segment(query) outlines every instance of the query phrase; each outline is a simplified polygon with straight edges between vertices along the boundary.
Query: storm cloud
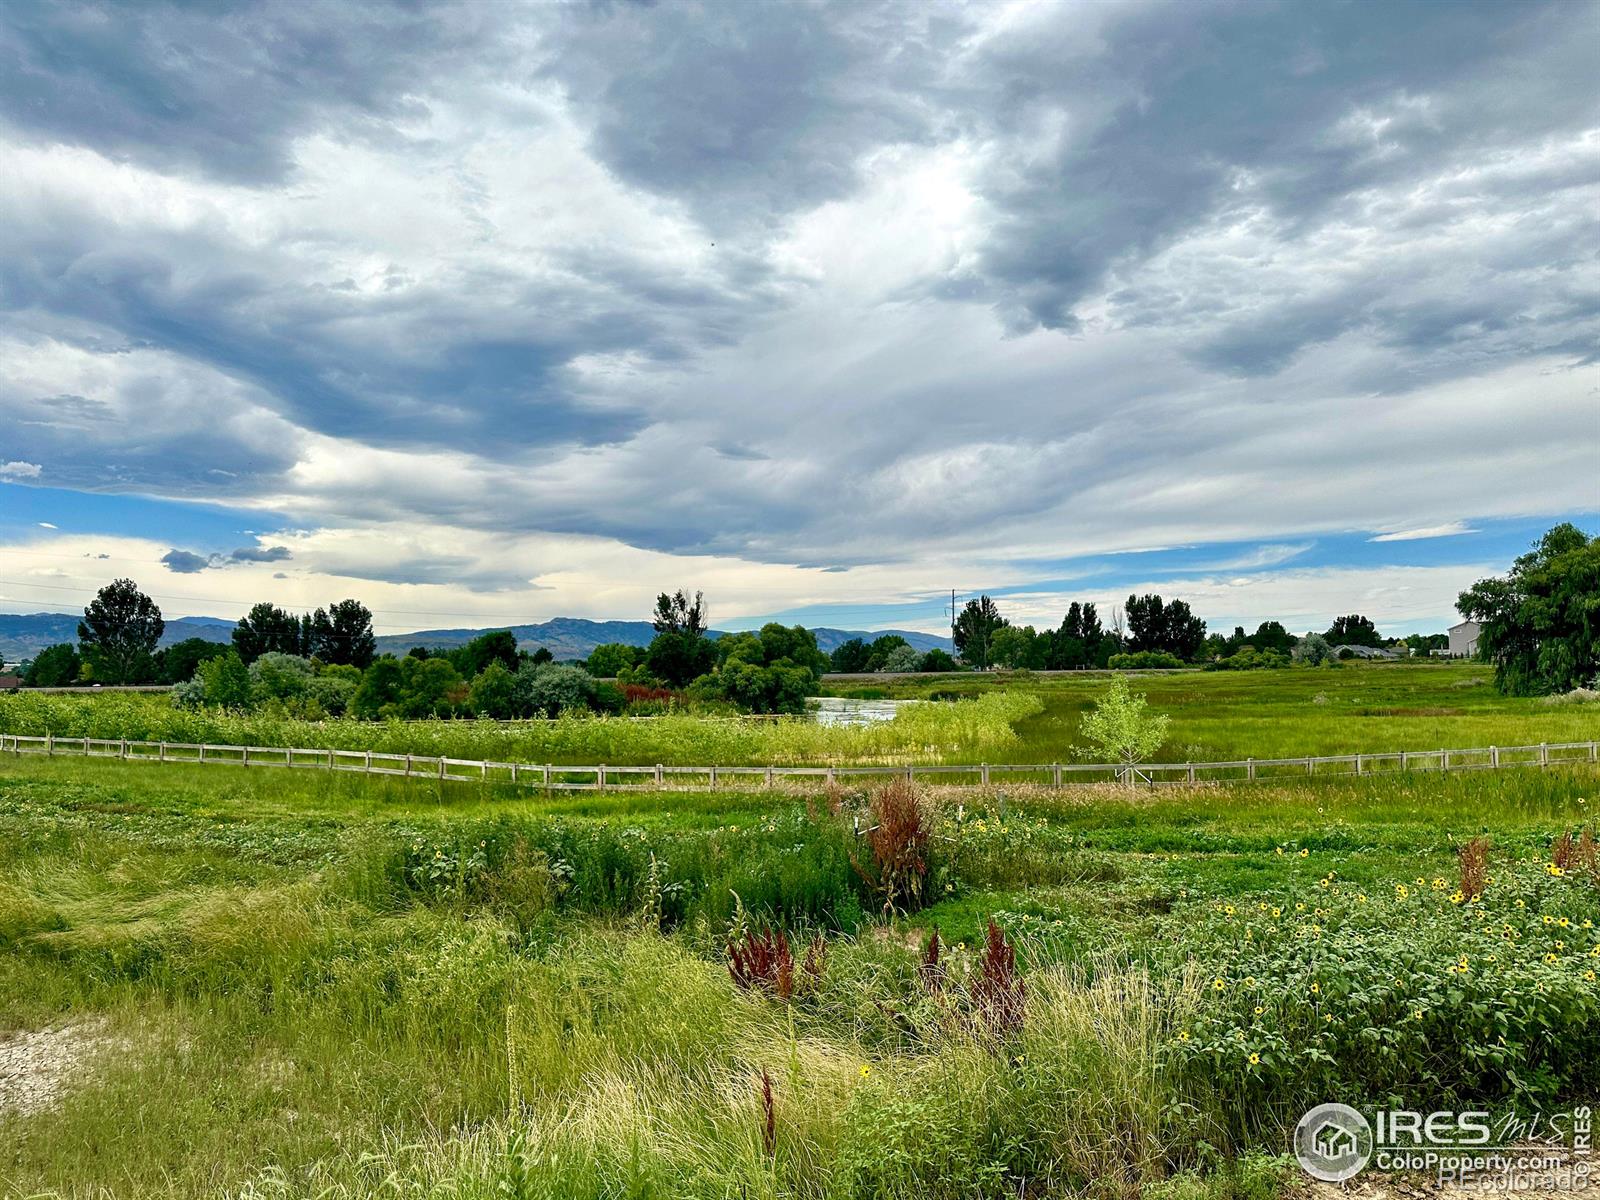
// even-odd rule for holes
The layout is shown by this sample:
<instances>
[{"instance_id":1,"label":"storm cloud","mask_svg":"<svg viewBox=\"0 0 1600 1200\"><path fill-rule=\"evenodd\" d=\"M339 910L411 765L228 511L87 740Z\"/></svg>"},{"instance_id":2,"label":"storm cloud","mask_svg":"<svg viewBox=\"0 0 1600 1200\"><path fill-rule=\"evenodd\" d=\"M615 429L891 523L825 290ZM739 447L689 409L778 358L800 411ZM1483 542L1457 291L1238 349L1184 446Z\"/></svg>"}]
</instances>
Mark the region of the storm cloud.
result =
<instances>
[{"instance_id":1,"label":"storm cloud","mask_svg":"<svg viewBox=\"0 0 1600 1200\"><path fill-rule=\"evenodd\" d=\"M1595 355L1600 343L1600 90L1592 86L1600 7L1561 1L1520 3L830 3L243 5L215 13L184 4L13 4L0 11L0 354L10 482L268 508L305 530L458 529L471 539L595 538L648 553L845 568L966 558L1027 575L1029 564L1148 546L1401 529L1598 507ZM518 589L561 566L444 557L397 560L390 581ZM167 553L171 572L279 561L274 547Z\"/></svg>"}]
</instances>

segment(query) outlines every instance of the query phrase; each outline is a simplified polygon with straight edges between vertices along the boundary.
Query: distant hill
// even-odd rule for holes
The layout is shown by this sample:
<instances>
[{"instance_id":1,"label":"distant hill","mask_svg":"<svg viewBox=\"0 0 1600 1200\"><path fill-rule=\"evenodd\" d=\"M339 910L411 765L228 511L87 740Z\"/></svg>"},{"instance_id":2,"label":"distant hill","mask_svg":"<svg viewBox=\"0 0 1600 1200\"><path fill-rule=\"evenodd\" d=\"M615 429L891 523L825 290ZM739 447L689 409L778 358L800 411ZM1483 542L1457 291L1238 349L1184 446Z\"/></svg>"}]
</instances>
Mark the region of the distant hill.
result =
<instances>
[{"instance_id":1,"label":"distant hill","mask_svg":"<svg viewBox=\"0 0 1600 1200\"><path fill-rule=\"evenodd\" d=\"M512 626L426 630L378 637L379 651L404 655L411 647L448 648L462 645L492 628L510 628L520 646L531 650L543 645L558 659L584 659L596 645L612 642L646 646L654 635L649 621L603 621L558 617L542 623ZM0 656L8 665L30 658L49 645L75 641L79 614L36 613L16 615L0 613ZM897 630L862 632L823 627L812 630L825 654L854 636L870 641L887 633L898 633L920 652L935 648L951 651L950 639L913 631ZM235 622L212 617L181 617L168 620L161 644L166 646L195 636L213 642L229 642ZM718 630L711 636L724 636Z\"/></svg>"},{"instance_id":2,"label":"distant hill","mask_svg":"<svg viewBox=\"0 0 1600 1200\"><path fill-rule=\"evenodd\" d=\"M77 642L77 626L82 614L36 613L32 614L0 614L0 658L10 665L31 657L51 645ZM229 620L205 617L182 617L168 620L160 644L164 646L195 637L215 642L230 642L235 622Z\"/></svg>"}]
</instances>

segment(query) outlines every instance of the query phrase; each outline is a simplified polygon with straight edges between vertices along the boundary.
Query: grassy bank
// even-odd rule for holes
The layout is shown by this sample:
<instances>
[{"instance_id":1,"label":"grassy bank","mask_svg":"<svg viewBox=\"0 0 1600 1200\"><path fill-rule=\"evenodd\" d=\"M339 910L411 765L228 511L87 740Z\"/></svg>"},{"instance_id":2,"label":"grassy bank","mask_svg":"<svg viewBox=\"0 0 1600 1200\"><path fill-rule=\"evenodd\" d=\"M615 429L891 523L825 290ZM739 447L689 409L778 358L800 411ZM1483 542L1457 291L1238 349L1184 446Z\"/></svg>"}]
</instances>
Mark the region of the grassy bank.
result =
<instances>
[{"instance_id":1,"label":"grassy bank","mask_svg":"<svg viewBox=\"0 0 1600 1200\"><path fill-rule=\"evenodd\" d=\"M1348 663L1336 668L1297 668L1275 671L1150 673L1136 677L1135 688L1147 694L1151 708L1170 715L1169 738L1160 756L1174 762L1516 745L1587 740L1600 736L1600 705L1559 705L1540 698L1499 696L1491 687L1492 669L1479 663L1423 660L1418 662ZM1078 722L1106 685L1105 674L1042 675L1006 672L899 678L878 686L840 688L843 693L881 693L891 698L975 697L997 689L1026 693L1039 699L1040 711L1019 721L1018 728L1026 761L1054 761L1077 742Z\"/></svg>"},{"instance_id":2,"label":"grassy bank","mask_svg":"<svg viewBox=\"0 0 1600 1200\"><path fill-rule=\"evenodd\" d=\"M1323 1099L1552 1106L1594 1089L1589 1064L1600 1058L1600 887L1583 868L1550 872L1553 840L1593 819L1600 777L1587 770L1353 780L1155 792L965 793L935 807L927 908L887 922L850 821L860 797L814 797L811 803L742 794L532 798L466 785L24 759L0 765L0 1024L84 1030L96 1049L58 1104L0 1125L0 1179L13 1195L775 1196L1273 1195L1286 1124ZM787 998L734 986L724 961L728 930L770 922L827 942L823 965ZM987 1019L982 939L993 915L1016 948L1024 1000L1017 1025ZM1478 835L1490 839L1489 888L1476 901L1461 896L1457 848ZM944 944L936 987L919 964L935 924Z\"/></svg>"}]
</instances>

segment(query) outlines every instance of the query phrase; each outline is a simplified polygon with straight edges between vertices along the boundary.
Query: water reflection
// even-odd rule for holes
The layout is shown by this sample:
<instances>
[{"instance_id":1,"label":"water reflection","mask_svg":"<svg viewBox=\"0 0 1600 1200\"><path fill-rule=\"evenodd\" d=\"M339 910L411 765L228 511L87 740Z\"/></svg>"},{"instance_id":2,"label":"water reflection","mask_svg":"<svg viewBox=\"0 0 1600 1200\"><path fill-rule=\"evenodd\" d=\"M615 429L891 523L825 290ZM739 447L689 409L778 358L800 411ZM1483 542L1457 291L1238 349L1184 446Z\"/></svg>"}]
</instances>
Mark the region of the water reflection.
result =
<instances>
[{"instance_id":1,"label":"water reflection","mask_svg":"<svg viewBox=\"0 0 1600 1200\"><path fill-rule=\"evenodd\" d=\"M833 697L813 698L811 711L818 724L828 726L862 726L892 720L902 705L916 701L890 700L885 699L873 700L850 699Z\"/></svg>"}]
</instances>

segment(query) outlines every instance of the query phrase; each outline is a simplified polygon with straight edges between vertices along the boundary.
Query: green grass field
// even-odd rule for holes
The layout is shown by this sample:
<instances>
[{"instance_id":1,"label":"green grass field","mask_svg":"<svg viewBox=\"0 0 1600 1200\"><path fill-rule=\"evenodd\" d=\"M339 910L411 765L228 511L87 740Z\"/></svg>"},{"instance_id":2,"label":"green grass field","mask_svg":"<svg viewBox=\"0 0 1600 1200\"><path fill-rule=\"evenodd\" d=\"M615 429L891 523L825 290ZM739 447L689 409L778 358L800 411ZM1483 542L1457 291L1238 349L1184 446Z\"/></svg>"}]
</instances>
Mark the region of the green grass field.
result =
<instances>
[{"instance_id":1,"label":"green grass field","mask_svg":"<svg viewBox=\"0 0 1600 1200\"><path fill-rule=\"evenodd\" d=\"M883 874L853 822L874 823L866 795L626 792L546 797L486 786L294 772L12 757L0 762L0 1029L49 1035L79 1056L48 1103L0 1111L0 1196L734 1197L1274 1197L1293 1184L1284 1133L1307 1107L1325 1101L1548 1110L1600 1095L1600 876L1558 838L1594 826L1600 776L1593 768L1408 775L1181 788L949 789L924 795L926 873L915 912L883 916ZM1449 745L1594 737L1587 710L1495 699L1476 668L1431 666L1151 678L1144 684L1190 744L1264 755L1249 731L1275 747L1379 749L1358 730ZM773 924L791 932L797 961L815 936L827 946L819 971L796 968L791 995L736 986L727 967L728 938ZM1094 683L1044 680L1014 745L1045 758ZM1018 1019L1006 1019L982 950L991 916L1016 948ZM1457 851L1480 836L1490 846L1483 894L1467 895ZM1363 715L1364 710L1434 710L1449 693L1462 715ZM934 927L944 947L936 972L921 965Z\"/></svg>"},{"instance_id":2,"label":"green grass field","mask_svg":"<svg viewBox=\"0 0 1600 1200\"><path fill-rule=\"evenodd\" d=\"M747 719L677 715L643 719L574 717L551 721L306 722L261 713L241 715L178 709L163 695L59 696L25 692L0 696L0 732L380 751L532 763L638 765L1069 762L1082 755L1077 723L1107 682L1104 674L1038 676L998 673L896 678L879 687L841 689L909 699L962 701L910 706L891 721L866 728L822 727L805 718ZM1161 759L1180 762L1585 741L1600 736L1600 705L1561 705L1534 698L1499 696L1493 691L1487 666L1457 662L1349 664L1336 669L1154 674L1135 677L1153 707L1173 718Z\"/></svg>"}]
</instances>

